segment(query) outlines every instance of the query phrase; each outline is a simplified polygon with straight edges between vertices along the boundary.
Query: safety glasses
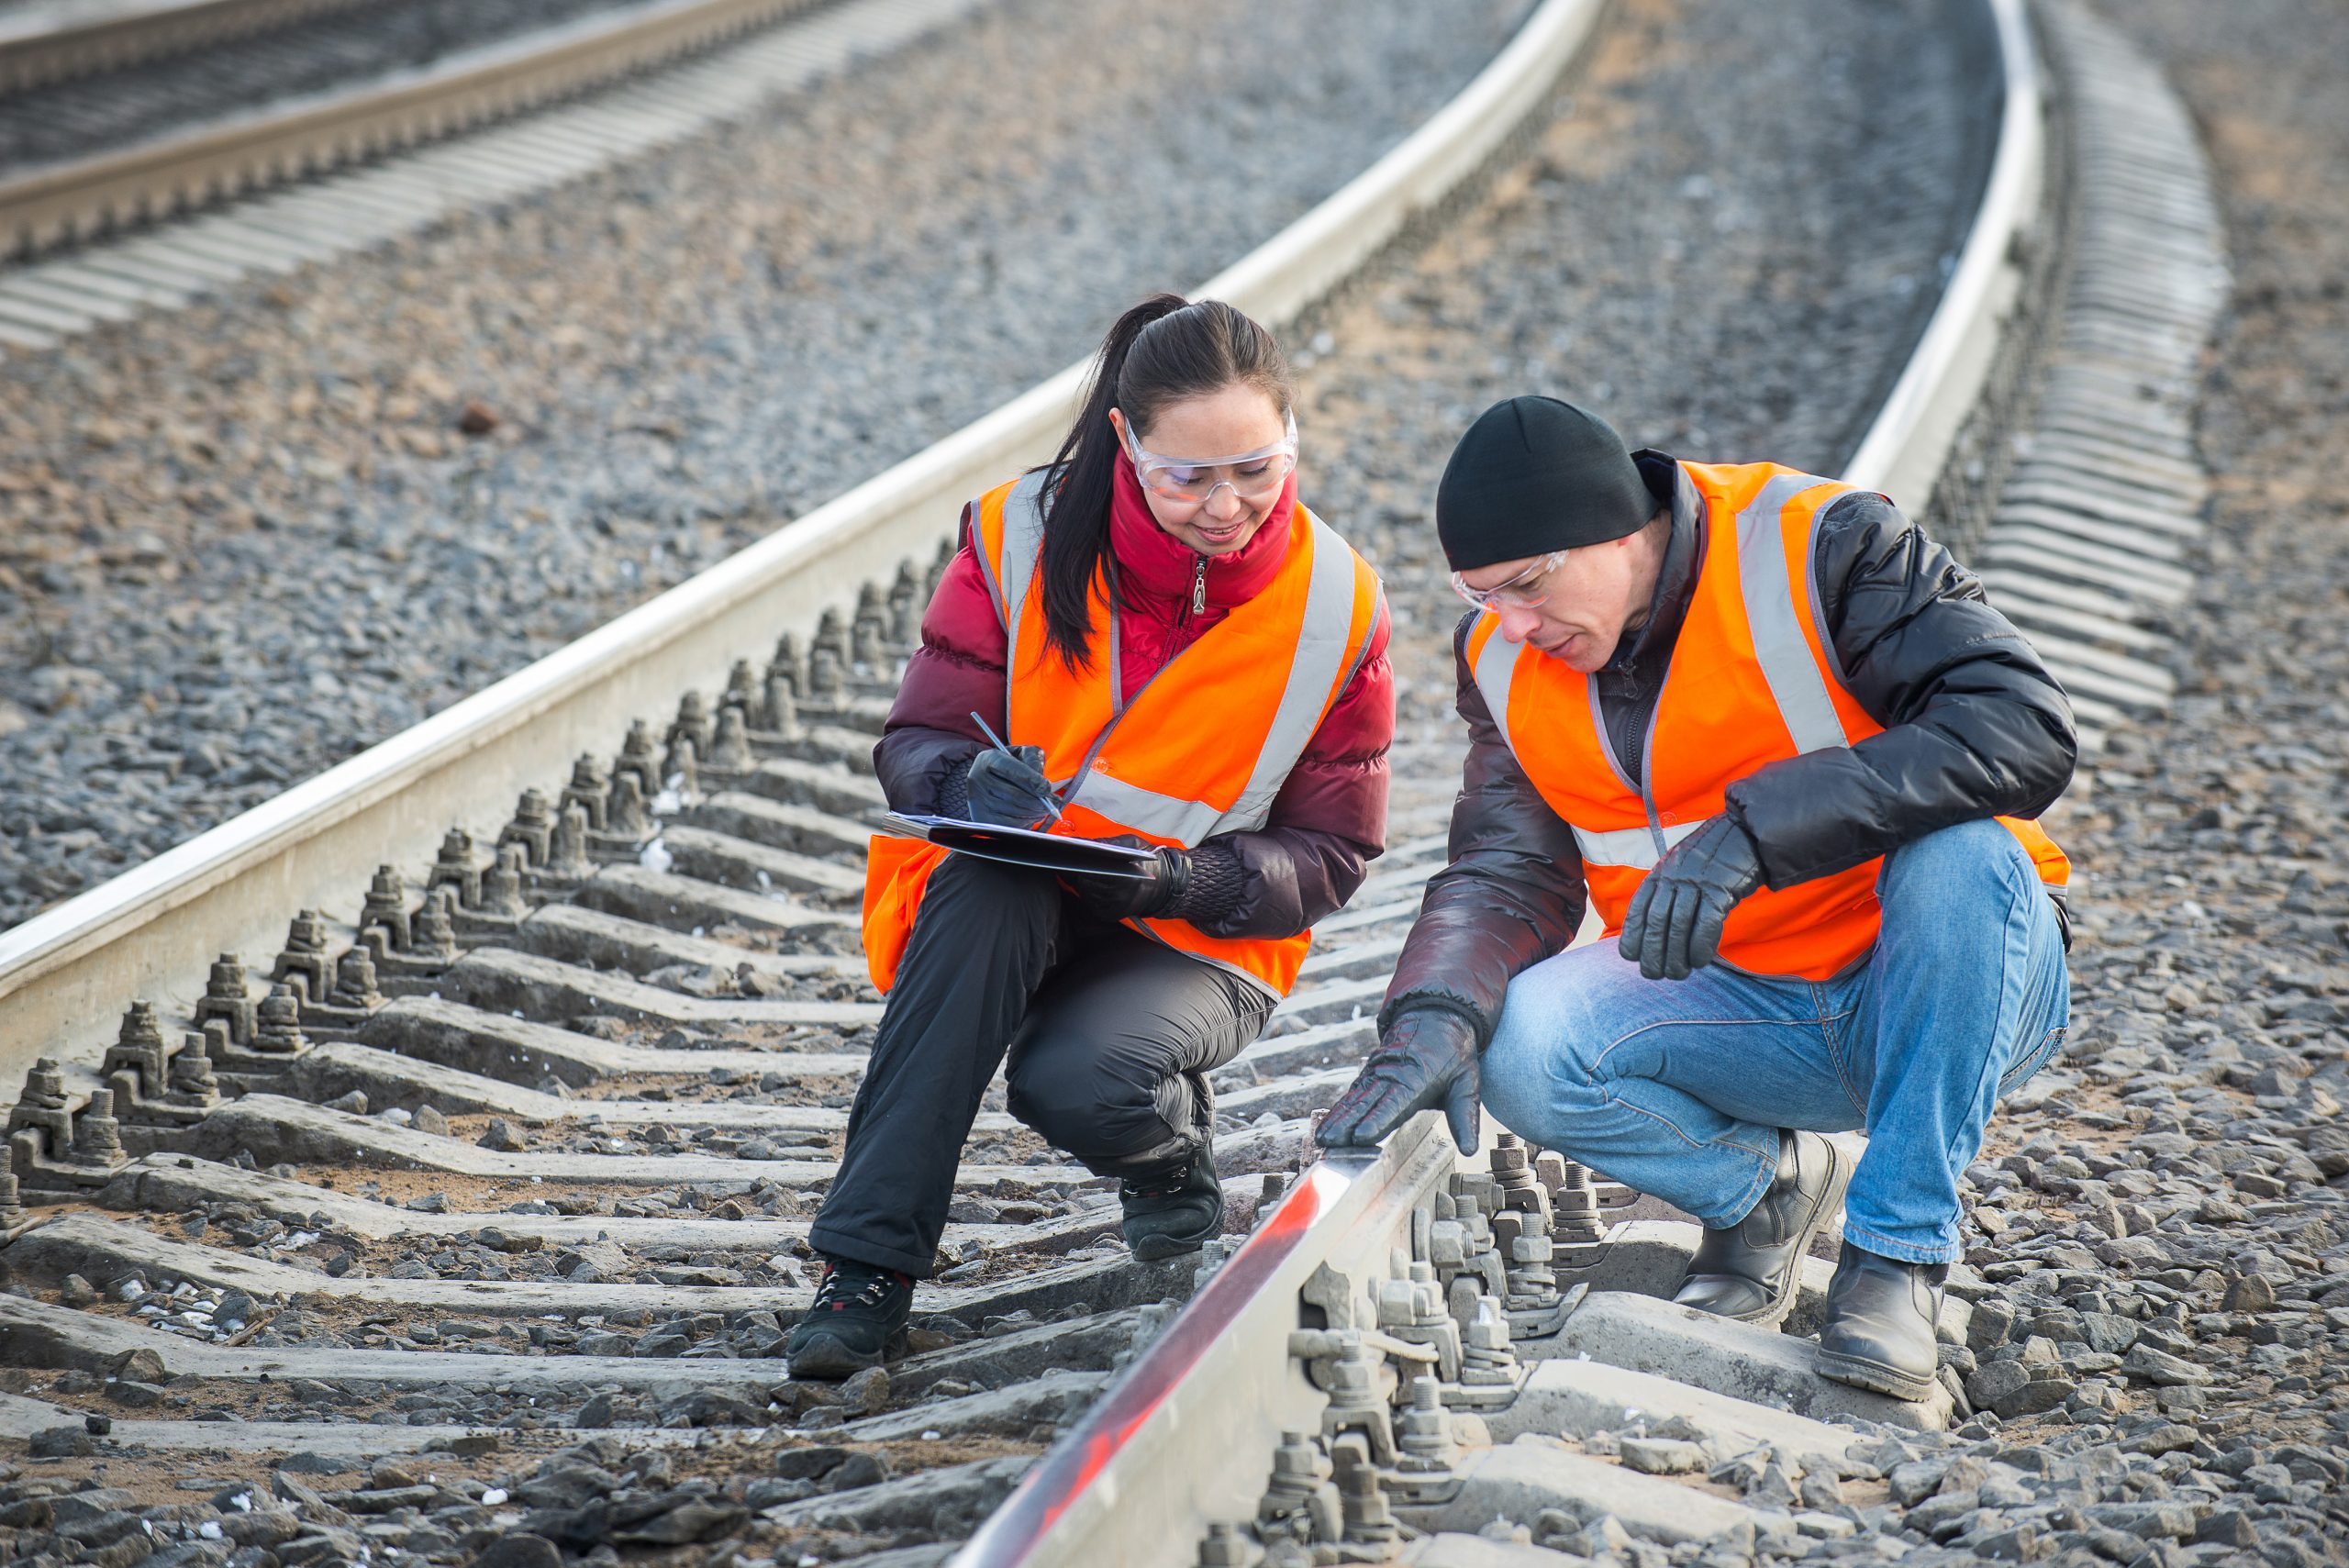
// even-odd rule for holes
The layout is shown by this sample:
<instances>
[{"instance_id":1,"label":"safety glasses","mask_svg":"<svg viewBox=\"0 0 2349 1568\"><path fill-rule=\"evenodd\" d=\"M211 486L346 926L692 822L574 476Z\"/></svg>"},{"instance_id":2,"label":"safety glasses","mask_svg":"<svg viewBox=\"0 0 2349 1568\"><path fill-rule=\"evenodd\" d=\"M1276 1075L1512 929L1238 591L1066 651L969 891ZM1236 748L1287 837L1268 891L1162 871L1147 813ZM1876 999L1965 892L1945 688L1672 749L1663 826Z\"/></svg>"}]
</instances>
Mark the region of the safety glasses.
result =
<instances>
[{"instance_id":1,"label":"safety glasses","mask_svg":"<svg viewBox=\"0 0 2349 1568\"><path fill-rule=\"evenodd\" d=\"M1177 502L1205 504L1218 488L1229 488L1243 504L1259 505L1276 495L1297 465L1298 448L1297 428L1293 413L1287 418L1284 440L1256 451L1207 460L1174 459L1152 452L1142 447L1128 425L1127 446L1142 486L1158 495Z\"/></svg>"},{"instance_id":2,"label":"safety glasses","mask_svg":"<svg viewBox=\"0 0 2349 1568\"><path fill-rule=\"evenodd\" d=\"M1468 605L1478 609L1534 608L1545 602L1549 593L1548 577L1565 559L1566 550L1555 550L1540 558L1529 569L1508 581L1486 590L1468 586L1462 573L1453 573L1450 579L1453 589Z\"/></svg>"}]
</instances>

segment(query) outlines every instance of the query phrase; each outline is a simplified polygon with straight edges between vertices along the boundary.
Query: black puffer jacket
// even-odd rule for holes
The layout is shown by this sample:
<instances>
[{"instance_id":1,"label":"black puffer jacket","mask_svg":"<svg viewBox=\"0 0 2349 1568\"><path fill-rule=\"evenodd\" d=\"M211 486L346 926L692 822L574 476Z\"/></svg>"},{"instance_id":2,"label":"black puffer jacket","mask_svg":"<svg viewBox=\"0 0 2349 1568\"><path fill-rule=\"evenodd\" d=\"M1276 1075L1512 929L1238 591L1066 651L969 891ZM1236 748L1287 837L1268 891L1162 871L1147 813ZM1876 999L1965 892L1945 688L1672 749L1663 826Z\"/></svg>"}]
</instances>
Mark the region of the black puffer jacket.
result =
<instances>
[{"instance_id":1,"label":"black puffer jacket","mask_svg":"<svg viewBox=\"0 0 2349 1568\"><path fill-rule=\"evenodd\" d=\"M1774 763L1729 787L1728 811L1756 842L1768 885L1779 888L1846 869L1942 828L1997 815L2034 817L2057 799L2072 776L2077 747L2068 699L2023 637L1986 602L1979 581L1881 495L1858 493L1831 503L1819 521L1813 553L1822 616L1845 685L1886 731L1848 749L1823 750ZM1568 945L1582 920L1586 895L1573 833L1534 790L1503 741L1464 657L1472 614L1454 633L1459 708L1472 742L1450 833L1451 864L1432 879L1388 990L1381 1025L1408 1006L1437 1006L1461 1012L1489 1040L1512 975ZM1674 501L1675 532L1646 624L1598 678L1609 741L1630 777L1639 777L1642 738L1707 544L1702 509L1673 459L1645 450L1635 455L1653 494Z\"/></svg>"}]
</instances>

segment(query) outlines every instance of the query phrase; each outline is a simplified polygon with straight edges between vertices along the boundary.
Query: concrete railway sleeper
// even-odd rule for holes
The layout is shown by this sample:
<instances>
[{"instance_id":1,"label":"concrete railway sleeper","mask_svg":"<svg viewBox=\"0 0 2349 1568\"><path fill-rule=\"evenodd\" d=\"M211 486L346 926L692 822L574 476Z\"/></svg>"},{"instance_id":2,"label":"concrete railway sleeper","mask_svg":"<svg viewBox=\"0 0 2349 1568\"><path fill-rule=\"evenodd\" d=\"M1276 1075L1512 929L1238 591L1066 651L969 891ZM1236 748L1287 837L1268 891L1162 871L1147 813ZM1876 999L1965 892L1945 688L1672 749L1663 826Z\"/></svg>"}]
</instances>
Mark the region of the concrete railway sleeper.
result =
<instances>
[{"instance_id":1,"label":"concrete railway sleeper","mask_svg":"<svg viewBox=\"0 0 2349 1568\"><path fill-rule=\"evenodd\" d=\"M1349 909L1322 926L1301 983L1262 1037L1215 1074L1227 1236L1197 1257L1138 1265L1123 1251L1109 1184L1062 1162L988 1097L907 1359L834 1385L792 1382L774 1355L808 1292L807 1233L878 1010L853 951L865 814L880 803L865 759L938 563L912 563L762 659L521 800L494 837L452 829L417 881L384 866L344 921L302 911L265 973L225 954L185 1018L135 1003L94 1069L41 1061L8 1117L0 1225L0 1339L20 1380L0 1396L0 1425L47 1458L120 1451L277 1459L269 1487L222 1481L218 1529L171 1562L234 1562L212 1541L295 1562L396 1559L541 1564L613 1551L721 1565L765 1551L898 1567L1034 1562L1525 1564L1801 1557L1886 1529L1844 1489L1885 1485L1912 1527L1944 1491L1968 1507L2017 1481L1987 1472L1958 1490L1909 1441L2017 1392L1963 1376L2011 1327L1981 1275L1957 1271L1940 1329L1952 1353L1927 1399L1905 1403L1815 1377L1809 1359L1829 1266L1812 1258L1783 1334L1671 1306L1698 1228L1561 1157L1507 1138L1468 1161L1423 1117L1374 1158L1310 1159L1310 1118L1348 1082L1426 875L1441 865L1456 754L1443 743L1397 747L1391 851ZM2214 261L2182 238L2118 256L2089 229L2039 407L2043 437L1995 509L1987 549L2091 717L2156 710L2172 692L2151 637L2188 582L2201 488L2173 398L2105 418L2099 374L2176 374L2209 324ZM7 1518L131 1562L151 1554L131 1492L34 1487ZM2056 14L2070 66L2089 81L2076 134L2091 148L2133 64L2071 11ZM2144 1323L2109 1359L2154 1385L2209 1377ZM2103 1504L2096 1527L2165 1540L2198 1526L2140 1503ZM2125 506L2080 486L2119 463L2138 484ZM1991 6L2015 83L2020 12Z\"/></svg>"}]
</instances>

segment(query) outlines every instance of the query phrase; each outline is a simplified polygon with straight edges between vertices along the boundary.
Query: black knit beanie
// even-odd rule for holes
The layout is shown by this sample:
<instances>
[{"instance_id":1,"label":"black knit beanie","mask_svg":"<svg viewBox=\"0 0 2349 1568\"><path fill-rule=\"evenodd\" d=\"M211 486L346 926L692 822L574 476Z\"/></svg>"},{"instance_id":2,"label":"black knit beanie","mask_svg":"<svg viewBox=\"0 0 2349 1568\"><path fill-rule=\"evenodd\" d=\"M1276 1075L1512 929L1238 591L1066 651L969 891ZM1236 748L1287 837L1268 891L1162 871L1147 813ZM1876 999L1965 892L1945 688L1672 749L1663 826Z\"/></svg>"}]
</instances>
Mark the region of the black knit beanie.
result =
<instances>
[{"instance_id":1,"label":"black knit beanie","mask_svg":"<svg viewBox=\"0 0 2349 1568\"><path fill-rule=\"evenodd\" d=\"M1551 396L1526 395L1498 402L1480 416L1459 440L1441 481L1436 502L1436 525L1449 564L1456 572L1622 538L1642 528L1657 506L1620 435L1605 421L1576 406Z\"/></svg>"}]
</instances>

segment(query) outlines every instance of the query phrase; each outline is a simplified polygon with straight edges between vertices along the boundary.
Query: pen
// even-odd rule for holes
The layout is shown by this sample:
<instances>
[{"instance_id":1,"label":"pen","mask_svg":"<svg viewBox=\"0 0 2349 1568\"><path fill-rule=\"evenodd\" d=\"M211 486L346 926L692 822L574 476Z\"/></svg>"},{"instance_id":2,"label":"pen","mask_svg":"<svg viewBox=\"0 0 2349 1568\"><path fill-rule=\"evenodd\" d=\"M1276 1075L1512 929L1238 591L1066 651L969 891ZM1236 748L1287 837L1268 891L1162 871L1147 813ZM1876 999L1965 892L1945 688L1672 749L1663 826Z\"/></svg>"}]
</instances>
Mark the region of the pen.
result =
<instances>
[{"instance_id":1,"label":"pen","mask_svg":"<svg viewBox=\"0 0 2349 1568\"><path fill-rule=\"evenodd\" d=\"M992 728L976 710L972 710L969 715L981 732L996 748L1010 753L1012 749ZM1046 804L1053 821L1059 821L1063 813L1063 808L1057 799L1048 798Z\"/></svg>"}]
</instances>

